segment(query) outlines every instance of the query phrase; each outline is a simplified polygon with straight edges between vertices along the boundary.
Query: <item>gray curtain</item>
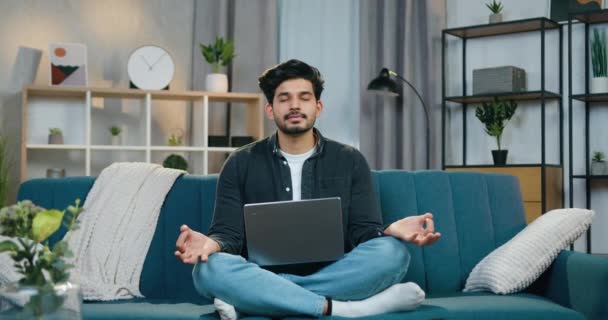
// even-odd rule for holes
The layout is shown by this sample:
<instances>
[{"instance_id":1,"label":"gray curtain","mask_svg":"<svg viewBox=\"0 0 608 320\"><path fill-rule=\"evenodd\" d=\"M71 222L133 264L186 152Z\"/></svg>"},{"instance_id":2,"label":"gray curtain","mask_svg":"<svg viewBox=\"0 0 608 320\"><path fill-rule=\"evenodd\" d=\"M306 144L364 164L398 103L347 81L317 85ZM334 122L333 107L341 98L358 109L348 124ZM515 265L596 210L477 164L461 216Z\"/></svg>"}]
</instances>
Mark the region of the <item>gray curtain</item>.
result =
<instances>
[{"instance_id":1,"label":"gray curtain","mask_svg":"<svg viewBox=\"0 0 608 320\"><path fill-rule=\"evenodd\" d=\"M382 67L386 67L396 72L412 83L419 91L429 109L431 135L430 152L431 168L440 168L441 160L441 31L446 26L446 0L383 0L379 1L361 0L360 45L361 93L360 127L361 131L361 150L373 169L387 169L394 168L411 170L424 169L426 165L425 118L422 106L413 91L404 84L402 88L402 95L397 98L375 96L365 91L370 80L377 76ZM400 84L401 80L395 79Z\"/></svg>"},{"instance_id":2,"label":"gray curtain","mask_svg":"<svg viewBox=\"0 0 608 320\"><path fill-rule=\"evenodd\" d=\"M205 61L200 52L199 43L211 43L218 36L234 40L236 57L227 72L229 79L230 92L259 92L257 81L258 76L267 68L278 63L277 22L277 0L229 0L225 1L209 0L196 0L195 5L193 51L192 90L204 90L206 75L212 71L211 66ZM230 123L235 124L244 123L246 115L243 108L234 107L230 108L219 107L210 109L210 134L226 134L227 117L230 117ZM244 129L240 126L232 125L229 132L233 135L245 134ZM271 122L265 121L265 133L269 133L273 127Z\"/></svg>"}]
</instances>

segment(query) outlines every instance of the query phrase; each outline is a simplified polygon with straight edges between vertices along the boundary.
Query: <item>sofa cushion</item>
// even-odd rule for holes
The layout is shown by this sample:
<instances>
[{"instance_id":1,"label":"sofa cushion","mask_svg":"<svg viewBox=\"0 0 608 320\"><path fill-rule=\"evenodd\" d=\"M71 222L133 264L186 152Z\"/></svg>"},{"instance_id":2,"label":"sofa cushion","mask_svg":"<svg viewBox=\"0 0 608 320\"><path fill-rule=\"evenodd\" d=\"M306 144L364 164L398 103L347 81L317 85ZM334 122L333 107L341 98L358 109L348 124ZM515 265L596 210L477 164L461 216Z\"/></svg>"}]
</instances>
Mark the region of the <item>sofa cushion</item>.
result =
<instances>
[{"instance_id":1,"label":"sofa cushion","mask_svg":"<svg viewBox=\"0 0 608 320\"><path fill-rule=\"evenodd\" d=\"M489 293L458 293L454 294L428 297L422 305L414 312L408 312L385 314L364 318L378 320L418 320L439 319L462 320L486 319L499 320L527 320L531 319L540 320L585 320L584 316L577 312L559 305L547 299L531 294L521 294L500 296ZM85 303L83 307L83 316L87 319L103 319L124 320L147 319L219 319L212 305L199 305L185 302L177 303L166 300L144 299L133 299L125 301ZM260 319L260 317L245 317L242 319ZM311 319L309 318L294 317L290 319Z\"/></svg>"},{"instance_id":2,"label":"sofa cushion","mask_svg":"<svg viewBox=\"0 0 608 320\"><path fill-rule=\"evenodd\" d=\"M464 291L490 291L500 294L506 294L516 292L526 288L536 280L551 264L561 251L570 245L588 229L591 224L594 212L590 210L572 208L574 209L559 209L553 210L539 217L513 238L495 250L476 265L467 280Z\"/></svg>"},{"instance_id":3,"label":"sofa cushion","mask_svg":"<svg viewBox=\"0 0 608 320\"><path fill-rule=\"evenodd\" d=\"M488 293L457 293L453 294L428 297L425 301L416 311L386 314L369 317L363 319L378 320L437 320L441 319L448 320L531 320L584 320L585 318L582 314L562 306L542 297L530 294L521 294L501 296ZM308 319L307 318L294 318L289 319ZM335 319L343 319L336 316Z\"/></svg>"},{"instance_id":4,"label":"sofa cushion","mask_svg":"<svg viewBox=\"0 0 608 320\"><path fill-rule=\"evenodd\" d=\"M430 212L434 214L435 227L442 235L441 239L432 246L423 247L407 244L412 258L408 272L403 282L412 281L417 283L428 293L447 293L461 291L467 277L475 265L485 256L525 227L525 218L523 204L517 178L500 174L487 174L467 172L450 172L432 171L408 172L400 170L384 170L373 173L384 221L388 224L404 217Z\"/></svg>"},{"instance_id":5,"label":"sofa cushion","mask_svg":"<svg viewBox=\"0 0 608 320\"><path fill-rule=\"evenodd\" d=\"M185 302L179 302L174 300L158 299L131 299L108 302L88 302L83 304L83 318L89 320L104 319L120 320L153 319L174 319L178 320L203 319L217 319L213 305L202 305Z\"/></svg>"}]
</instances>

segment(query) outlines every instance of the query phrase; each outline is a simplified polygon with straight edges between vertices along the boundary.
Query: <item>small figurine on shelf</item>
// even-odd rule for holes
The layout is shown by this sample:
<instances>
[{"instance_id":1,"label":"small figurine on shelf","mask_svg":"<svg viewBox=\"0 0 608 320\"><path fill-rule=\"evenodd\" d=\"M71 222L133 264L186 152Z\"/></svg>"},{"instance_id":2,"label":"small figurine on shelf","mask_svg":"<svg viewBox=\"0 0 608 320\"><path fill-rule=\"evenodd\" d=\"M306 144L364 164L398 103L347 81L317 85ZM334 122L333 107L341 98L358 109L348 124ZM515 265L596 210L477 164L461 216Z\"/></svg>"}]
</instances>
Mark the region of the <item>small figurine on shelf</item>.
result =
<instances>
[{"instance_id":1,"label":"small figurine on shelf","mask_svg":"<svg viewBox=\"0 0 608 320\"><path fill-rule=\"evenodd\" d=\"M490 3L486 3L486 7L493 13L489 16L489 23L497 23L502 22L502 13L501 13L503 9L502 3L499 1L494 0Z\"/></svg>"},{"instance_id":2,"label":"small figurine on shelf","mask_svg":"<svg viewBox=\"0 0 608 320\"><path fill-rule=\"evenodd\" d=\"M168 139L168 145L171 146L181 146L183 143L183 130L181 129L174 129L172 133L170 135Z\"/></svg>"},{"instance_id":3,"label":"small figurine on shelf","mask_svg":"<svg viewBox=\"0 0 608 320\"><path fill-rule=\"evenodd\" d=\"M607 163L605 160L605 153L600 151L594 151L593 154L591 165L591 169L590 171L591 175L608 175L608 168Z\"/></svg>"},{"instance_id":4,"label":"small figurine on shelf","mask_svg":"<svg viewBox=\"0 0 608 320\"><path fill-rule=\"evenodd\" d=\"M64 142L62 134L62 130L59 128L50 128L49 131L48 144L63 144Z\"/></svg>"},{"instance_id":5,"label":"small figurine on shelf","mask_svg":"<svg viewBox=\"0 0 608 320\"><path fill-rule=\"evenodd\" d=\"M116 146L122 145L122 138L121 134L122 130L120 127L116 126L113 126L109 128L109 130L111 134L111 145Z\"/></svg>"},{"instance_id":6,"label":"small figurine on shelf","mask_svg":"<svg viewBox=\"0 0 608 320\"><path fill-rule=\"evenodd\" d=\"M163 167L183 170L187 171L188 167L188 163L184 156L179 154L170 154L163 162ZM174 147L181 146L183 143L183 129L174 129L170 135L168 139L168 145Z\"/></svg>"}]
</instances>

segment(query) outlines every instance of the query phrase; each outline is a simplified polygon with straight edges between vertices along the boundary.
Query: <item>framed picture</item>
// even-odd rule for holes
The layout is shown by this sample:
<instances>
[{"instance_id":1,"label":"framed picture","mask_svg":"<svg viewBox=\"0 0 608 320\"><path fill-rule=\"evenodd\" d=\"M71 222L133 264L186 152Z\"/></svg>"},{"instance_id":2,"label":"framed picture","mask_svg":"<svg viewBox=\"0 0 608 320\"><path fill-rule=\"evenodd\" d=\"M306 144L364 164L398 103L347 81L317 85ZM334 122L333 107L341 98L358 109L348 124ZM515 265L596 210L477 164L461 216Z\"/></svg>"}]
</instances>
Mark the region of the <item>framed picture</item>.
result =
<instances>
[{"instance_id":1,"label":"framed picture","mask_svg":"<svg viewBox=\"0 0 608 320\"><path fill-rule=\"evenodd\" d=\"M591 11L598 10L602 9L604 4L604 0L551 0L550 7L550 18L555 21L567 21L569 13L574 13Z\"/></svg>"},{"instance_id":2,"label":"framed picture","mask_svg":"<svg viewBox=\"0 0 608 320\"><path fill-rule=\"evenodd\" d=\"M87 86L87 49L84 44L72 43L51 43L49 47L50 75L50 84L60 86Z\"/></svg>"}]
</instances>

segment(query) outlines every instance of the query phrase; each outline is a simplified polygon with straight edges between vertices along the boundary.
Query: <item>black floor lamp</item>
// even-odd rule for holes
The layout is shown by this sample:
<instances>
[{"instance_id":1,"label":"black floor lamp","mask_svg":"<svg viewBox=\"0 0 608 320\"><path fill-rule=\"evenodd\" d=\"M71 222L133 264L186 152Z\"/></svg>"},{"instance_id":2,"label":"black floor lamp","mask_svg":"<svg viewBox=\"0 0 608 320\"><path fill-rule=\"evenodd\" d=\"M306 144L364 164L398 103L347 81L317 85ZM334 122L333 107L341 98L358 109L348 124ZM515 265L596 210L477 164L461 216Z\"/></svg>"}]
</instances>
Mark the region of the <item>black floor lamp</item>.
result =
<instances>
[{"instance_id":1,"label":"black floor lamp","mask_svg":"<svg viewBox=\"0 0 608 320\"><path fill-rule=\"evenodd\" d=\"M405 79L393 71L386 68L383 68L380 72L379 76L372 80L368 85L367 90L381 95L390 96L399 96L399 89L397 83L391 79L390 75L397 77L409 86L414 92L419 99L424 110L426 121L426 168L430 170L430 121L427 107L422 97L413 85Z\"/></svg>"}]
</instances>

